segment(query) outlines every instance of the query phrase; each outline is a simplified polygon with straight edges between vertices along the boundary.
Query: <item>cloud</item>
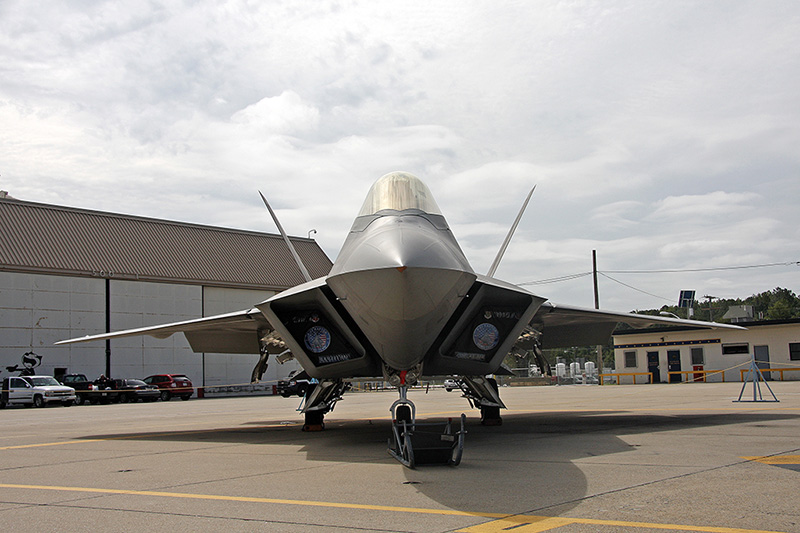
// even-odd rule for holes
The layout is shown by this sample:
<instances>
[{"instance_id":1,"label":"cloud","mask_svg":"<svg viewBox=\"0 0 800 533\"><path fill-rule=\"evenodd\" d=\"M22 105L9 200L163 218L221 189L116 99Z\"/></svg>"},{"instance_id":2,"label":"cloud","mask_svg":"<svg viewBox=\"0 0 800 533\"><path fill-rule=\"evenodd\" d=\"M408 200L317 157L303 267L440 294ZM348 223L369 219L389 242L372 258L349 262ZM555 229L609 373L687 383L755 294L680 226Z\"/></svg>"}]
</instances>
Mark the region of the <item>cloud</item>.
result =
<instances>
[{"instance_id":1,"label":"cloud","mask_svg":"<svg viewBox=\"0 0 800 533\"><path fill-rule=\"evenodd\" d=\"M746 192L740 193L728 193L721 190L702 195L670 196L656 203L655 209L649 218L654 221L684 219L691 218L696 221L711 218L718 219L722 216L732 223L754 209L754 204L760 203L762 199L758 194Z\"/></svg>"},{"instance_id":2,"label":"cloud","mask_svg":"<svg viewBox=\"0 0 800 533\"><path fill-rule=\"evenodd\" d=\"M613 270L782 261L800 257L800 151L800 99L800 7L792 3L706 3L690 6L669 3L591 2L493 5L474 1L406 2L397 5L328 1L305 4L270 2L151 2L144 7L108 2L51 2L46 10L30 2L11 0L0 3L0 185L20 199L270 231L256 189L264 190L292 234L305 235L313 227L323 248L334 257L371 183L386 172L402 168L425 179L475 268L485 272L530 187L539 185L498 273L515 282L586 272L594 248L604 268ZM754 292L792 283L794 271L675 277L644 276L642 283L657 295L686 283L717 285L728 279L730 291ZM603 306L645 307L653 298L605 280ZM556 301L591 304L591 289L580 279L543 287Z\"/></svg>"}]
</instances>

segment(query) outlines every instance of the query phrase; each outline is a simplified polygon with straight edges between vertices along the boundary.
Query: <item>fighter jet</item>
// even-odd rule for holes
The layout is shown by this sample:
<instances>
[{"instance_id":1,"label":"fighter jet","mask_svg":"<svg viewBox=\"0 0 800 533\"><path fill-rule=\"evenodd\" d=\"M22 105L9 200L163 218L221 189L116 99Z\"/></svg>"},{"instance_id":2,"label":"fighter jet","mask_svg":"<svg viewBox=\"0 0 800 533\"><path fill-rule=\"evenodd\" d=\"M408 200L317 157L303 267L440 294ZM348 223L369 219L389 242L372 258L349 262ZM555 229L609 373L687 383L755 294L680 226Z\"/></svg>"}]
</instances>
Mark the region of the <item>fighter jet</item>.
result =
<instances>
[{"instance_id":1,"label":"fighter jet","mask_svg":"<svg viewBox=\"0 0 800 533\"><path fill-rule=\"evenodd\" d=\"M731 325L555 305L523 288L492 277L529 200L529 194L487 275L476 274L459 246L427 185L407 172L391 172L374 182L328 275L312 280L265 198L265 202L307 281L242 311L187 321L89 336L57 342L62 344L147 334L161 339L182 331L195 352L265 354L275 350L275 337L279 337L310 378L319 382L307 395L302 409L306 431L323 429L325 416L346 391L348 379L378 377L397 387L401 398L391 408L393 419L413 425L417 413L405 393L424 376L459 376L459 385L471 406L480 409L482 424L500 425L500 408L505 408L492 375L499 373L503 360L521 338L538 337L542 348L605 344L620 322L637 328L660 324L742 329Z\"/></svg>"}]
</instances>

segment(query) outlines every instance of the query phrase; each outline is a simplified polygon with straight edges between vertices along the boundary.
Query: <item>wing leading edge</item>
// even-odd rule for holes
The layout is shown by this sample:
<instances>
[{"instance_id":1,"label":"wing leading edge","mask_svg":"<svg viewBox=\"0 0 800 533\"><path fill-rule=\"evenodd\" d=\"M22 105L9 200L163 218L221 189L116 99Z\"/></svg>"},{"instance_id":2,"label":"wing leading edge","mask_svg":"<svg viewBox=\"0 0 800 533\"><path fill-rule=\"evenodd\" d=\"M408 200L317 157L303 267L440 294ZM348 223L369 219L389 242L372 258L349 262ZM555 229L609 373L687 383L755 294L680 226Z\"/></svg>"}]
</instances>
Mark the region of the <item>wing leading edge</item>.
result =
<instances>
[{"instance_id":1,"label":"wing leading edge","mask_svg":"<svg viewBox=\"0 0 800 533\"><path fill-rule=\"evenodd\" d=\"M184 333L194 352L253 354L260 354L260 339L274 329L260 310L255 308L235 312L178 322L81 337L56 342L57 345L134 336L148 335L163 340L175 333Z\"/></svg>"}]
</instances>

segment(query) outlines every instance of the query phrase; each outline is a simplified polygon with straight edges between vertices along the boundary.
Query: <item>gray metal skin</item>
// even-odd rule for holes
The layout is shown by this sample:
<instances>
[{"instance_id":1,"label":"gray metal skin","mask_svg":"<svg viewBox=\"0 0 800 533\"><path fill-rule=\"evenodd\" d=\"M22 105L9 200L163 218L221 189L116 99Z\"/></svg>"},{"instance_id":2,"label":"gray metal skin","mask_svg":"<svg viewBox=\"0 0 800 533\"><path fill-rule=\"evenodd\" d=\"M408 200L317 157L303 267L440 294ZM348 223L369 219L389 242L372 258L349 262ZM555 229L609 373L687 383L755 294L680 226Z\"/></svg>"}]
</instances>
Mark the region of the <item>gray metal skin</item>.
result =
<instances>
[{"instance_id":1,"label":"gray metal skin","mask_svg":"<svg viewBox=\"0 0 800 533\"><path fill-rule=\"evenodd\" d=\"M442 216L414 209L400 211L388 210L357 218L330 273L324 281L316 280L271 298L257 305L310 376L320 379L379 376L419 368L426 375L462 374L479 375L494 373L544 299L511 285L475 274ZM306 334L313 324L323 324L333 337L346 340L347 346L330 353L313 354L300 334ZM495 322L502 337L484 344L482 349L471 343L476 321L483 325Z\"/></svg>"}]
</instances>

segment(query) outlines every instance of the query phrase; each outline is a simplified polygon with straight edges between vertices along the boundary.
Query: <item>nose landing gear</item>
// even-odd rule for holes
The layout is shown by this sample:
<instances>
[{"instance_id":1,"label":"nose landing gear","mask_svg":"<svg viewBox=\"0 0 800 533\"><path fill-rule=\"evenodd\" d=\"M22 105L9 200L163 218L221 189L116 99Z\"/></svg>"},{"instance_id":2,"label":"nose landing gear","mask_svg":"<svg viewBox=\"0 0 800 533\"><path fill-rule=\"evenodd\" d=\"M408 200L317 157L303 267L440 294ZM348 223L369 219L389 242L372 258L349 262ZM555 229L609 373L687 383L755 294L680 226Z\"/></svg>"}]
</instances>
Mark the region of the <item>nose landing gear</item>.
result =
<instances>
[{"instance_id":1,"label":"nose landing gear","mask_svg":"<svg viewBox=\"0 0 800 533\"><path fill-rule=\"evenodd\" d=\"M412 401L407 398L407 385L403 384L398 388L400 398L394 402L390 408L392 415L392 436L388 441L388 453L405 466L413 469L417 464L440 464L454 466L459 464L462 457L465 431L464 427L466 418L463 413L460 418L460 428L450 419L445 423L416 423L416 408Z\"/></svg>"}]
</instances>

